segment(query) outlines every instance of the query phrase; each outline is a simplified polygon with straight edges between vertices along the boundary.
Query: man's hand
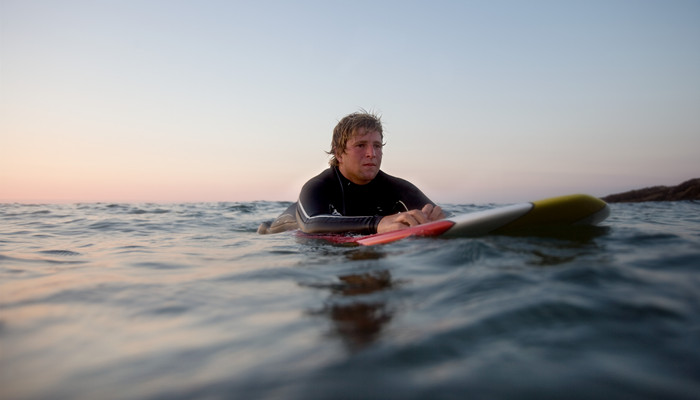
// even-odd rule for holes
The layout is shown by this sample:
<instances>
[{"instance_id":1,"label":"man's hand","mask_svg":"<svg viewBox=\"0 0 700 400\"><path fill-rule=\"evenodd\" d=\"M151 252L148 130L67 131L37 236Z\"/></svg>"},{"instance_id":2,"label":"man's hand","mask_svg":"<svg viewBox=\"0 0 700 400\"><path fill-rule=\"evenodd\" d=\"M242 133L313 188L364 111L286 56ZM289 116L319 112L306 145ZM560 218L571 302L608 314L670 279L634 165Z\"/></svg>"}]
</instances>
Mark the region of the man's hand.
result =
<instances>
[{"instance_id":1,"label":"man's hand","mask_svg":"<svg viewBox=\"0 0 700 400\"><path fill-rule=\"evenodd\" d=\"M420 210L416 209L383 217L380 222L377 228L377 232L380 233L402 229L445 218L445 215L439 206L432 206L431 204L427 204Z\"/></svg>"}]
</instances>

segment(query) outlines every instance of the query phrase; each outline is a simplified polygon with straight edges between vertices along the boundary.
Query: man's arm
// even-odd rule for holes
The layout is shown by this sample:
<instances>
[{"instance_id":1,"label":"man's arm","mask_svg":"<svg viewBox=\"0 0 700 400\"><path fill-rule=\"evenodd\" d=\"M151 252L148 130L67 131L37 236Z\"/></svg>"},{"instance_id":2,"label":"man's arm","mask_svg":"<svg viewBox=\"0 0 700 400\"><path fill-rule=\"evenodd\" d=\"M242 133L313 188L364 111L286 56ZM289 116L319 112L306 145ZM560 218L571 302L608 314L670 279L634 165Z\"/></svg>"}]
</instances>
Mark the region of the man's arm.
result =
<instances>
[{"instance_id":1,"label":"man's arm","mask_svg":"<svg viewBox=\"0 0 700 400\"><path fill-rule=\"evenodd\" d=\"M306 233L353 233L368 234L377 232L377 228L382 217L378 216L347 216L317 213L313 214L306 210L305 204L300 197L297 209L297 221L300 229ZM312 206L312 209L316 208Z\"/></svg>"}]
</instances>

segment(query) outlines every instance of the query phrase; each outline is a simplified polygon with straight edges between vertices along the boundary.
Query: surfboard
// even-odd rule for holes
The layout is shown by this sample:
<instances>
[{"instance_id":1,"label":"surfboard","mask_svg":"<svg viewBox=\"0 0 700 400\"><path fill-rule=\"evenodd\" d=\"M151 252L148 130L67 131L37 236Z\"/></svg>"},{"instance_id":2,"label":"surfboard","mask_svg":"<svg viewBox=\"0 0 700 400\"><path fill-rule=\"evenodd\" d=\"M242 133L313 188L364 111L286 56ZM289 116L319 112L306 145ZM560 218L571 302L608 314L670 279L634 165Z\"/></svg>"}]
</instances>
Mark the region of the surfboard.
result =
<instances>
[{"instance_id":1,"label":"surfboard","mask_svg":"<svg viewBox=\"0 0 700 400\"><path fill-rule=\"evenodd\" d=\"M368 246L390 243L409 237L475 237L491 234L511 234L544 227L565 226L586 226L597 225L609 216L610 208L603 200L584 194L573 194L524 203L510 205L453 216L440 220L400 230L361 236L330 234L307 234L299 230L296 235L304 238L324 240L332 243Z\"/></svg>"}]
</instances>

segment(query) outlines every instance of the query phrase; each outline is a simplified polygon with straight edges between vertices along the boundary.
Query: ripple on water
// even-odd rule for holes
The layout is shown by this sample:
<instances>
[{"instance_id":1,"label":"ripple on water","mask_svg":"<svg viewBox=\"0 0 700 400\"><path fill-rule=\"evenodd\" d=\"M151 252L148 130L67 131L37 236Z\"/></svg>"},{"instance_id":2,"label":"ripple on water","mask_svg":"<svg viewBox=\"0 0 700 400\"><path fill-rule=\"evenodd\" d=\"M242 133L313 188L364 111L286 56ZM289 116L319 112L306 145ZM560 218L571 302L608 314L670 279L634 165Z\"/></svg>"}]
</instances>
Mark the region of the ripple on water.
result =
<instances>
[{"instance_id":1,"label":"ripple on water","mask_svg":"<svg viewBox=\"0 0 700 400\"><path fill-rule=\"evenodd\" d=\"M152 270L180 270L193 268L193 266L189 265L171 262L138 262L136 263L131 263L130 265L136 268L142 268Z\"/></svg>"},{"instance_id":2,"label":"ripple on water","mask_svg":"<svg viewBox=\"0 0 700 400\"><path fill-rule=\"evenodd\" d=\"M81 256L82 254L78 252L67 250L42 250L37 253L50 255L65 256L69 257L76 256Z\"/></svg>"}]
</instances>

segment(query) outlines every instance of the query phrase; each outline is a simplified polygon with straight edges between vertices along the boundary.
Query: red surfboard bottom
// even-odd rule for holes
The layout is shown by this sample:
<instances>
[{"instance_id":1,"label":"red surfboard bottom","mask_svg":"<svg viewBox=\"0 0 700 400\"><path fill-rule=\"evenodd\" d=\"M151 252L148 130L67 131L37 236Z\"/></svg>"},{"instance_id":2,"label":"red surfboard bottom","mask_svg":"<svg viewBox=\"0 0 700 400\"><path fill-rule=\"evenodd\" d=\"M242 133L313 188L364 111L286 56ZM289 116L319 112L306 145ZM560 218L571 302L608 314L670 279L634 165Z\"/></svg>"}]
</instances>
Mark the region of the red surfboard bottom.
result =
<instances>
[{"instance_id":1,"label":"red surfboard bottom","mask_svg":"<svg viewBox=\"0 0 700 400\"><path fill-rule=\"evenodd\" d=\"M337 234L307 234L301 231L297 231L297 236L312 239L319 239L339 244L377 245L378 244L388 243L408 237L413 236L436 236L441 234L454 225L454 221L444 220L440 220L400 230L363 236L352 236Z\"/></svg>"},{"instance_id":2,"label":"red surfboard bottom","mask_svg":"<svg viewBox=\"0 0 700 400\"><path fill-rule=\"evenodd\" d=\"M412 236L436 236L441 234L453 226L455 222L447 220L440 220L404 229L361 237L355 242L361 245L373 245L387 243L391 242Z\"/></svg>"}]
</instances>

